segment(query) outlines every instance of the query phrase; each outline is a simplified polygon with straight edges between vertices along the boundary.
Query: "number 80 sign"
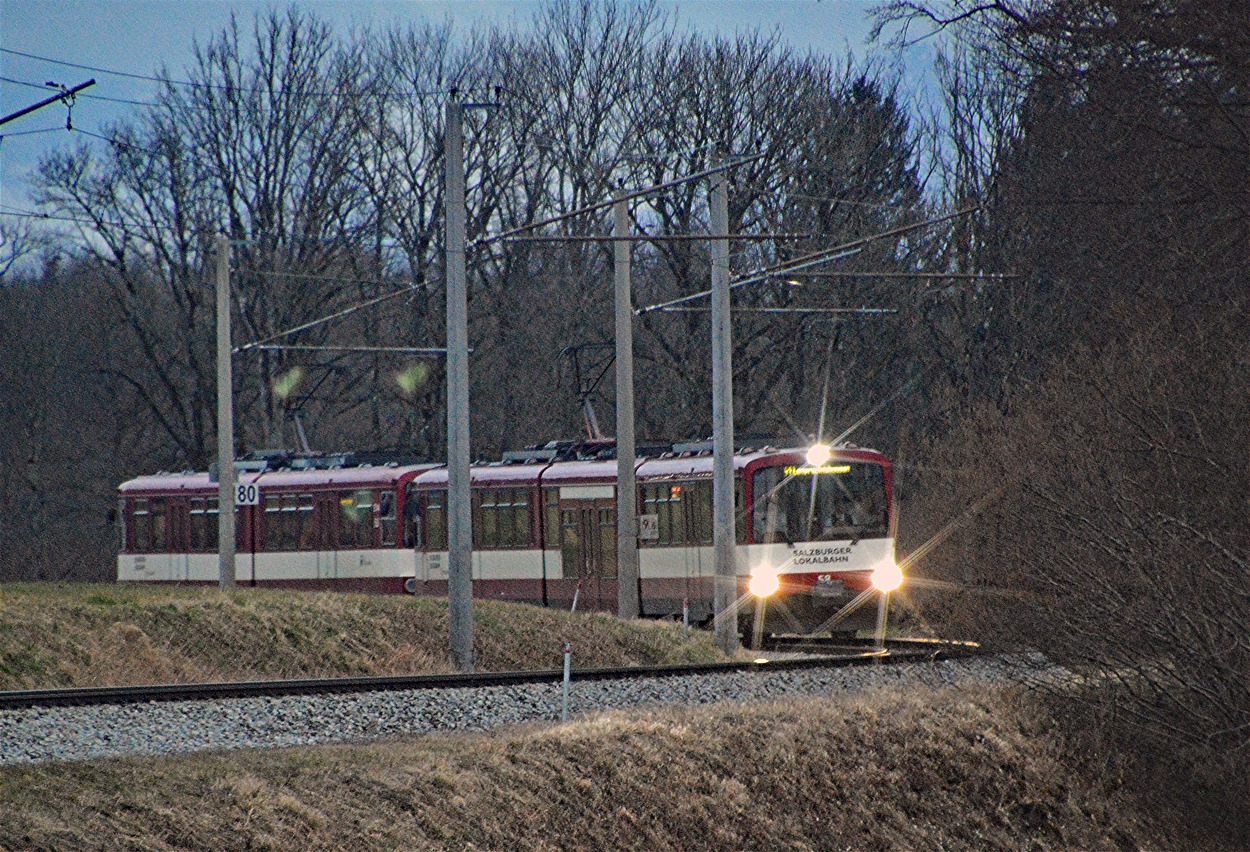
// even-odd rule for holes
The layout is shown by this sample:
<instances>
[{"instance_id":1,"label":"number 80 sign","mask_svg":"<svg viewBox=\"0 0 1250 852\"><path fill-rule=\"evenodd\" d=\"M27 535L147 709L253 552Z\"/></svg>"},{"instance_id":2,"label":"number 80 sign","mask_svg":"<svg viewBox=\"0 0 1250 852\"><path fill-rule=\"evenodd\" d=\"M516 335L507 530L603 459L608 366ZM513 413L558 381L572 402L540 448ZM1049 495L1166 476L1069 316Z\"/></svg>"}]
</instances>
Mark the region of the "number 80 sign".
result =
<instances>
[{"instance_id":1,"label":"number 80 sign","mask_svg":"<svg viewBox=\"0 0 1250 852\"><path fill-rule=\"evenodd\" d=\"M235 497L234 502L236 506L255 506L260 504L260 497L259 486L254 483L240 483L235 485L234 493Z\"/></svg>"}]
</instances>

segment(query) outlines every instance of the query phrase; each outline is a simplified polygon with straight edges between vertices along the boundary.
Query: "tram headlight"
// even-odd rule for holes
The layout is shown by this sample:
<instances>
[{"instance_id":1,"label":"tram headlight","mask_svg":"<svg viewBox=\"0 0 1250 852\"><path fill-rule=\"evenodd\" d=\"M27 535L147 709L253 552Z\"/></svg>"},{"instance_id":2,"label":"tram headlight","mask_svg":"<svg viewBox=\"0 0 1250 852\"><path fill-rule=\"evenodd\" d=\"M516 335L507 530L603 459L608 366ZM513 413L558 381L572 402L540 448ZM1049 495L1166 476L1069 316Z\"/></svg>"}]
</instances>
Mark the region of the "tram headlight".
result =
<instances>
[{"instance_id":1,"label":"tram headlight","mask_svg":"<svg viewBox=\"0 0 1250 852\"><path fill-rule=\"evenodd\" d=\"M902 571L892 559L878 565L871 574L871 582L874 588L881 592L891 592L899 588L902 584L904 579Z\"/></svg>"},{"instance_id":2,"label":"tram headlight","mask_svg":"<svg viewBox=\"0 0 1250 852\"><path fill-rule=\"evenodd\" d=\"M813 467L823 467L830 459L832 455L831 450L829 446L817 443L811 446L808 450L806 456L807 463Z\"/></svg>"},{"instance_id":3,"label":"tram headlight","mask_svg":"<svg viewBox=\"0 0 1250 852\"><path fill-rule=\"evenodd\" d=\"M752 571L748 586L750 593L758 598L766 598L776 593L779 588L779 574L775 568L761 566Z\"/></svg>"}]
</instances>

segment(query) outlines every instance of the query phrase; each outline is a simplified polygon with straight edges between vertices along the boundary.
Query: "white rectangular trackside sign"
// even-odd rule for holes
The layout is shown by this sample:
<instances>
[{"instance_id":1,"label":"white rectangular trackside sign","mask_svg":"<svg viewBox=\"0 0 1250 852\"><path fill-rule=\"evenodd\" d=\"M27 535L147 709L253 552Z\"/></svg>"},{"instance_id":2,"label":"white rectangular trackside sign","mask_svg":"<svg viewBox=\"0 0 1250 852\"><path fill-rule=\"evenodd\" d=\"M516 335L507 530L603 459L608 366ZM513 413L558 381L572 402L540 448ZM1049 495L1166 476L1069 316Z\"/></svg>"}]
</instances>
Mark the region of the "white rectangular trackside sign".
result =
<instances>
[{"instance_id":1,"label":"white rectangular trackside sign","mask_svg":"<svg viewBox=\"0 0 1250 852\"><path fill-rule=\"evenodd\" d=\"M260 497L259 486L255 483L236 483L234 490L235 497L234 502L236 506L255 506L260 504Z\"/></svg>"}]
</instances>

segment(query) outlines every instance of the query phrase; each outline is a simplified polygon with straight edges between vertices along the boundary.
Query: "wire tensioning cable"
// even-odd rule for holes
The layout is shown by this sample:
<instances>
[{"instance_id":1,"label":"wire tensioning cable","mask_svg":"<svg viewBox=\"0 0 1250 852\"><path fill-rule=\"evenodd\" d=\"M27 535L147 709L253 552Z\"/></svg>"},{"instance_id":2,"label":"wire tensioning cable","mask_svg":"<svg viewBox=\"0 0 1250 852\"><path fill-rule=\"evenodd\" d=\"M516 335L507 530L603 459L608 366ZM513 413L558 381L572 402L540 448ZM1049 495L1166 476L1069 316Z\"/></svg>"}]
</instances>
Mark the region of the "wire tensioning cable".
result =
<instances>
[{"instance_id":1,"label":"wire tensioning cable","mask_svg":"<svg viewBox=\"0 0 1250 852\"><path fill-rule=\"evenodd\" d=\"M248 350L255 349L279 339L349 315L359 310L415 291L427 285L421 283L365 301L331 315L314 320L239 347L235 347L232 351L237 354Z\"/></svg>"},{"instance_id":2,"label":"wire tensioning cable","mask_svg":"<svg viewBox=\"0 0 1250 852\"><path fill-rule=\"evenodd\" d=\"M970 213L980 208L974 206L961 209L945 215L892 229L786 261L730 283L730 290L756 283L814 266L834 261L858 253L871 242L896 236ZM710 296L712 292L710 289L635 310L635 314L639 315Z\"/></svg>"}]
</instances>

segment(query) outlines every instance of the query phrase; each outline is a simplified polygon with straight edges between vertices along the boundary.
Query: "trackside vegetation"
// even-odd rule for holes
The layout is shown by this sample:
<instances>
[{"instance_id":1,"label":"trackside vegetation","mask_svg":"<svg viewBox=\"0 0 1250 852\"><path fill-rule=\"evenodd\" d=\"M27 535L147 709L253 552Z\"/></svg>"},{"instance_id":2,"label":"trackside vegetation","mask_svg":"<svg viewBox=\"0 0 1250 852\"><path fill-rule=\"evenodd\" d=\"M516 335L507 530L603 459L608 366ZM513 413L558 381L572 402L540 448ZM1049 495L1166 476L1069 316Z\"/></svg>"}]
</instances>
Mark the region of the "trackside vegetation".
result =
<instances>
[{"instance_id":1,"label":"trackside vegetation","mask_svg":"<svg viewBox=\"0 0 1250 852\"><path fill-rule=\"evenodd\" d=\"M1079 693L1040 694L996 689L936 691L912 688L828 699L591 714L562 725L534 723L484 733L427 735L356 745L116 759L0 768L0 848L255 849L1024 849L1245 848L1246 826L1225 817L1238 811L1221 791L1219 766L1206 773L1169 748L1122 740L1121 726L1099 718ZM0 674L6 687L446 671L446 606L435 600L266 590L34 584L0 586ZM566 640L585 666L719 659L705 634L684 635L678 626L477 601L475 644L481 669L556 668Z\"/></svg>"},{"instance_id":2,"label":"trackside vegetation","mask_svg":"<svg viewBox=\"0 0 1250 852\"><path fill-rule=\"evenodd\" d=\"M563 725L525 725L485 734L434 735L376 744L54 764L0 770L0 846L7 848L250 849L791 849L1077 849L1220 848L1220 843L1180 835L1125 784L1126 769L1112 758L1085 751L1081 766L1045 711L1013 693L990 690L975 697L953 692L887 692L836 701L818 700L590 715Z\"/></svg>"},{"instance_id":3,"label":"trackside vegetation","mask_svg":"<svg viewBox=\"0 0 1250 852\"><path fill-rule=\"evenodd\" d=\"M421 598L242 588L230 593L203 587L157 588L108 584L0 584L0 689L15 689L318 677L448 673L446 600ZM482 671L560 669L565 642L571 643L578 668L715 661L724 657L706 634L694 630L688 639L679 625L645 620L623 622L603 614L572 613L507 602L477 601L474 606L476 667Z\"/></svg>"}]
</instances>

